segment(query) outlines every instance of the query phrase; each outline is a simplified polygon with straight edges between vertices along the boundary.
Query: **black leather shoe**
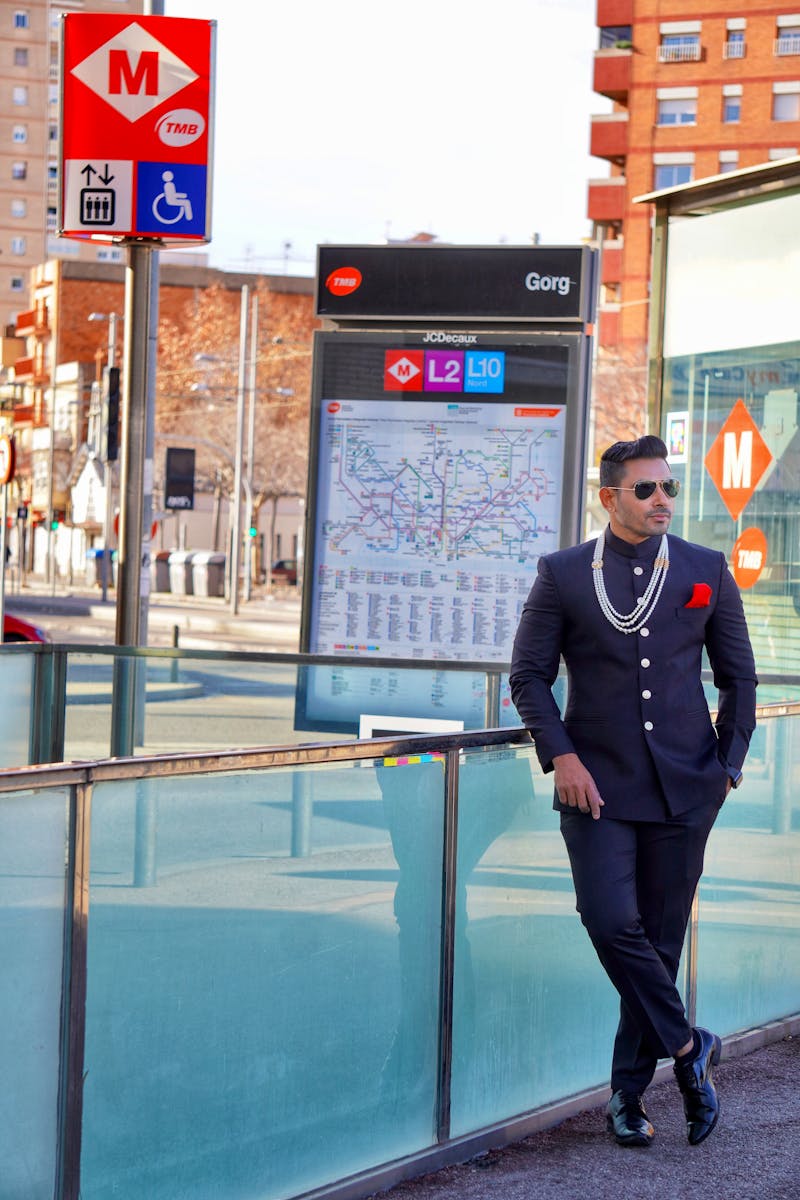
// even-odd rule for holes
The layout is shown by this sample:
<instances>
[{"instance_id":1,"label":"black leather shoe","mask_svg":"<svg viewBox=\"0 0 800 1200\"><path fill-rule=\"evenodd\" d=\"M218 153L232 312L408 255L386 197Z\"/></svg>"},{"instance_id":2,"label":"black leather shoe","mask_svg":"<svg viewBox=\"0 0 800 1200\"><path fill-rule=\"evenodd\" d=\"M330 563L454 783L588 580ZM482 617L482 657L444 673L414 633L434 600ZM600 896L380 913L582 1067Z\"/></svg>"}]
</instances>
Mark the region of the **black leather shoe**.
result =
<instances>
[{"instance_id":1,"label":"black leather shoe","mask_svg":"<svg viewBox=\"0 0 800 1200\"><path fill-rule=\"evenodd\" d=\"M618 1144L629 1147L646 1147L651 1145L655 1135L655 1131L647 1116L641 1096L633 1093L626 1093L618 1090L613 1093L608 1103L606 1113L608 1130L614 1134Z\"/></svg>"},{"instance_id":2,"label":"black leather shoe","mask_svg":"<svg viewBox=\"0 0 800 1200\"><path fill-rule=\"evenodd\" d=\"M694 1146L703 1141L713 1130L719 1117L719 1103L712 1076L712 1068L720 1062L721 1042L718 1036L702 1028L696 1028L700 1041L700 1051L695 1055L687 1055L676 1059L673 1068L682 1095L689 1143Z\"/></svg>"}]
</instances>

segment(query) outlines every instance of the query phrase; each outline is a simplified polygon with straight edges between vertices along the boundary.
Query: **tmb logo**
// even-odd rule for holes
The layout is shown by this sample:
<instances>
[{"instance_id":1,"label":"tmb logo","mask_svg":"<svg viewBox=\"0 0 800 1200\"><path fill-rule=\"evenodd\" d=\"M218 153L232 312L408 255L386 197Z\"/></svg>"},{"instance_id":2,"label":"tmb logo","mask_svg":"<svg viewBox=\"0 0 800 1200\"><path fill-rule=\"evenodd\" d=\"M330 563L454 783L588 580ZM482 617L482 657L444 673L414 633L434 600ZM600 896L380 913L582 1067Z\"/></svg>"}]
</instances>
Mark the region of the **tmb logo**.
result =
<instances>
[{"instance_id":1,"label":"tmb logo","mask_svg":"<svg viewBox=\"0 0 800 1200\"><path fill-rule=\"evenodd\" d=\"M421 392L423 388L424 351L406 350L386 350L385 355L384 380L384 391L412 391Z\"/></svg>"},{"instance_id":2,"label":"tmb logo","mask_svg":"<svg viewBox=\"0 0 800 1200\"><path fill-rule=\"evenodd\" d=\"M354 267L340 267L330 273L326 280L326 287L334 296L346 296L355 291L362 284L362 275L359 269Z\"/></svg>"}]
</instances>

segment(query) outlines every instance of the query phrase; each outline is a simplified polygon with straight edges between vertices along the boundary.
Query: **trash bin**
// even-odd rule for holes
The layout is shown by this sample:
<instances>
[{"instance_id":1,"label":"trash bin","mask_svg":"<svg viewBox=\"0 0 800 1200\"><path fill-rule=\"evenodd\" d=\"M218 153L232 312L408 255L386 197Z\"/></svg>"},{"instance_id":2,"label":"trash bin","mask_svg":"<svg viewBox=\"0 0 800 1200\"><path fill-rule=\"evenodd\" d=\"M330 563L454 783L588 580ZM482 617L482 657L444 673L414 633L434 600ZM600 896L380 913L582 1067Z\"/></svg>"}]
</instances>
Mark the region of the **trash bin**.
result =
<instances>
[{"instance_id":1,"label":"trash bin","mask_svg":"<svg viewBox=\"0 0 800 1200\"><path fill-rule=\"evenodd\" d=\"M170 587L171 592L178 595L193 595L192 563L194 552L178 551L169 553L168 563Z\"/></svg>"},{"instance_id":2,"label":"trash bin","mask_svg":"<svg viewBox=\"0 0 800 1200\"><path fill-rule=\"evenodd\" d=\"M86 573L87 584L101 587L103 580L103 556L104 552L102 548L92 548L86 551L87 564ZM109 566L108 584L114 587L115 577L115 554L111 550L111 559Z\"/></svg>"},{"instance_id":3,"label":"trash bin","mask_svg":"<svg viewBox=\"0 0 800 1200\"><path fill-rule=\"evenodd\" d=\"M170 578L169 561L171 552L167 551L159 551L154 558L154 590L157 592L170 592L171 588L170 583Z\"/></svg>"},{"instance_id":4,"label":"trash bin","mask_svg":"<svg viewBox=\"0 0 800 1200\"><path fill-rule=\"evenodd\" d=\"M192 567L194 595L202 596L225 597L225 570L226 558L224 554L213 552L198 552L193 555Z\"/></svg>"}]
</instances>

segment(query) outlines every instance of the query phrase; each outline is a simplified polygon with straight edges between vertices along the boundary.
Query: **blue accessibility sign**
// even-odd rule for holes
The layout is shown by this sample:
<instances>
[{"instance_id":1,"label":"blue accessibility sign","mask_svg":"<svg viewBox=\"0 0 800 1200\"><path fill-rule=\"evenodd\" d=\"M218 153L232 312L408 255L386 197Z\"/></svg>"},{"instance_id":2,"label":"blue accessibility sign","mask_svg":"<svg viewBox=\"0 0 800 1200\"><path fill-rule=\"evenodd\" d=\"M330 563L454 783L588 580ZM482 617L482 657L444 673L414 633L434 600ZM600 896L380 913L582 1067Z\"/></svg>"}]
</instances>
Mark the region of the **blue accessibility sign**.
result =
<instances>
[{"instance_id":1,"label":"blue accessibility sign","mask_svg":"<svg viewBox=\"0 0 800 1200\"><path fill-rule=\"evenodd\" d=\"M140 162L138 166L136 227L141 233L168 236L205 235L206 229L207 166L199 165Z\"/></svg>"}]
</instances>

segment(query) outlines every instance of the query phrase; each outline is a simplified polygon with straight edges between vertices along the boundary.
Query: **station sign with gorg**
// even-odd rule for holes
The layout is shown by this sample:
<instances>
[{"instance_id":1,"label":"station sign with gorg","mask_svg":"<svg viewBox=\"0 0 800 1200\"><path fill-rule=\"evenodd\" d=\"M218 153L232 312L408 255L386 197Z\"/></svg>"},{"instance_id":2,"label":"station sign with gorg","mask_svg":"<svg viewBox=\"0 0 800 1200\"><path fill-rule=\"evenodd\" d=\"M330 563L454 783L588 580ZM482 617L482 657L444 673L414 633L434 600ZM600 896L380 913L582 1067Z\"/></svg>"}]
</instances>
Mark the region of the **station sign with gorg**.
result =
<instances>
[{"instance_id":1,"label":"station sign with gorg","mask_svg":"<svg viewBox=\"0 0 800 1200\"><path fill-rule=\"evenodd\" d=\"M63 14L61 41L60 178L58 232L62 237L114 240L126 238L151 239L161 244L206 242L210 239L214 69L216 28L215 21L123 14Z\"/></svg>"}]
</instances>

